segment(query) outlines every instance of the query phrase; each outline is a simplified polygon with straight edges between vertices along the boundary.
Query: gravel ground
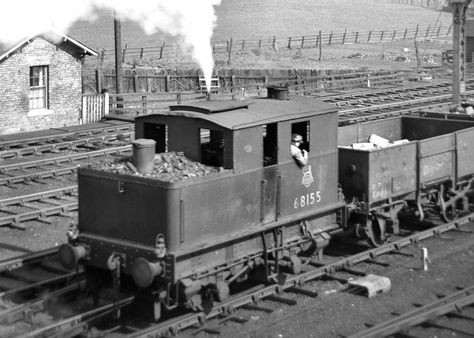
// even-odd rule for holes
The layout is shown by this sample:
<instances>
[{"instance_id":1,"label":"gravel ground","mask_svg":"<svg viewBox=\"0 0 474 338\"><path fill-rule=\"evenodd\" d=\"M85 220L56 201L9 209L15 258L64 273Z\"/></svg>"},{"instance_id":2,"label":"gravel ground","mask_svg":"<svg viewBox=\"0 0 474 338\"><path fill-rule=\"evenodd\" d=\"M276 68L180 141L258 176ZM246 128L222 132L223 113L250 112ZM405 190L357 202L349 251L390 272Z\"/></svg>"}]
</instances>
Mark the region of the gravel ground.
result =
<instances>
[{"instance_id":1,"label":"gravel ground","mask_svg":"<svg viewBox=\"0 0 474 338\"><path fill-rule=\"evenodd\" d=\"M437 300L439 294L446 295L456 292L456 287L466 287L471 285L474 277L474 234L449 233L441 236L446 239L430 239L420 244L429 249L431 263L428 271L423 271L420 247L404 248L403 252L413 254L413 257L401 255L390 255L376 260L390 263L390 268L384 268L374 265L363 264L364 268L356 266L353 269L367 271L390 278L392 288L386 293L381 293L370 299L363 296L345 292L346 286L338 282L320 282L312 285L313 289L320 293L317 299L301 298L297 306L291 307L274 302L274 312L268 315L257 313L251 316L251 323L239 328L235 323L222 330L222 336L227 337L342 337L364 330L367 324L376 324L394 317L392 313L402 314L414 309L413 303L426 304ZM447 333L423 330L423 336L430 337L447 337Z\"/></svg>"}]
</instances>

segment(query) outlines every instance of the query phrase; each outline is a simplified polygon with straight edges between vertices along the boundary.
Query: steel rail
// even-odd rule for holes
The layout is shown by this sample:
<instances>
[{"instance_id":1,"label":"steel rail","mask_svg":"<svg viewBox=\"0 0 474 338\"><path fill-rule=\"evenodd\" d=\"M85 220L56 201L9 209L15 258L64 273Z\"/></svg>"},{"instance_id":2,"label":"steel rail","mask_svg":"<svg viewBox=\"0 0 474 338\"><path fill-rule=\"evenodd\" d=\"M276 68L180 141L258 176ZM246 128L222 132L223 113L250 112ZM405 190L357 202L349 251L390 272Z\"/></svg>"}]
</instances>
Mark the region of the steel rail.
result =
<instances>
[{"instance_id":1,"label":"steel rail","mask_svg":"<svg viewBox=\"0 0 474 338\"><path fill-rule=\"evenodd\" d=\"M272 295L278 294L291 288L300 286L310 281L323 276L331 274L338 270L343 269L361 262L375 259L375 257L392 252L397 252L402 248L407 246L454 229L458 229L463 225L467 224L474 221L474 212L454 221L429 229L381 246L343 259L295 276L288 275L284 283L280 285L270 285L243 295L237 295L215 305L211 311L207 314L202 312L189 314L176 318L168 320L133 334L129 337L142 338L171 334L175 334L180 331L187 328L198 325L202 325L206 320L229 314L235 309L258 301Z\"/></svg>"},{"instance_id":2,"label":"steel rail","mask_svg":"<svg viewBox=\"0 0 474 338\"><path fill-rule=\"evenodd\" d=\"M373 90L365 92L359 92L350 94L338 95L323 98L322 100L326 102L344 105L360 104L367 103L371 104L375 102L388 100L404 100L408 98L413 98L416 96L423 96L435 94L438 95L449 91L449 84L440 84L435 86L411 87L392 88L383 90Z\"/></svg>"},{"instance_id":3,"label":"steel rail","mask_svg":"<svg viewBox=\"0 0 474 338\"><path fill-rule=\"evenodd\" d=\"M108 135L96 136L94 135L90 137L73 140L61 141L57 143L51 143L32 146L17 148L19 149L12 149L0 150L0 159L12 158L16 157L20 157L28 155L39 155L46 152L57 152L76 148L82 146L100 143L104 143L116 141L120 141L124 139L132 139L134 131L130 131L119 135L124 135L123 138L117 135Z\"/></svg>"},{"instance_id":4,"label":"steel rail","mask_svg":"<svg viewBox=\"0 0 474 338\"><path fill-rule=\"evenodd\" d=\"M4 299L9 298L13 295L18 294L25 293L29 290L36 290L40 289L44 290L48 285L55 284L59 284L65 281L69 281L82 275L84 271L83 269L79 269L78 271L74 272L70 272L66 274L57 276L58 277L49 278L45 280L32 283L25 286L19 287L15 289L0 292L0 300Z\"/></svg>"},{"instance_id":5,"label":"steel rail","mask_svg":"<svg viewBox=\"0 0 474 338\"><path fill-rule=\"evenodd\" d=\"M133 131L134 127L134 123L123 123L122 125L118 125L101 127L84 130L77 131L61 132L61 129L53 129L59 132L56 134L52 134L40 136L28 137L27 138L10 140L0 138L0 148L19 147L32 144L36 144L40 142L59 140L62 140L66 138L75 137L93 136L94 135L110 133L121 133L129 131Z\"/></svg>"},{"instance_id":6,"label":"steel rail","mask_svg":"<svg viewBox=\"0 0 474 338\"><path fill-rule=\"evenodd\" d=\"M21 225L22 222L30 220L38 220L43 221L47 217L55 215L67 215L67 213L78 209L78 201L73 201L65 200L64 203L54 201L47 201L48 198L64 196L66 191L66 193L74 193L76 187L72 186L61 189L58 189L44 193L44 192L23 196L17 197L2 201L7 206L18 205L21 207L25 207L33 210L22 212L15 212L0 208L0 212L8 215L0 217L0 226L9 226L24 230L25 226ZM39 202L49 205L41 208L40 208L26 204L33 201L35 202Z\"/></svg>"},{"instance_id":7,"label":"steel rail","mask_svg":"<svg viewBox=\"0 0 474 338\"><path fill-rule=\"evenodd\" d=\"M53 198L58 196L70 194L74 194L78 192L78 187L76 185L69 186L60 188L31 194L18 196L0 200L0 207L36 201L49 198Z\"/></svg>"},{"instance_id":8,"label":"steel rail","mask_svg":"<svg viewBox=\"0 0 474 338\"><path fill-rule=\"evenodd\" d=\"M27 314L30 315L40 311L44 311L46 308L46 303L52 300L60 297L73 291L84 289L86 284L85 279L80 281L66 286L58 290L51 291L37 299L8 308L0 312L0 322L9 324L20 320L24 318Z\"/></svg>"},{"instance_id":9,"label":"steel rail","mask_svg":"<svg viewBox=\"0 0 474 338\"><path fill-rule=\"evenodd\" d=\"M55 248L50 248L39 251L26 254L18 257L12 258L7 259L0 261L0 272L6 271L10 271L18 268L35 262L40 261L48 257L56 255L58 251L58 247L53 247Z\"/></svg>"},{"instance_id":10,"label":"steel rail","mask_svg":"<svg viewBox=\"0 0 474 338\"><path fill-rule=\"evenodd\" d=\"M15 175L7 177L0 178L0 186L11 186L15 184L32 181L39 181L45 179L51 178L55 178L61 176L71 175L77 173L77 165L73 165L75 166L64 167L48 170L31 173L20 175Z\"/></svg>"},{"instance_id":11,"label":"steel rail","mask_svg":"<svg viewBox=\"0 0 474 338\"><path fill-rule=\"evenodd\" d=\"M131 296L118 301L101 306L97 308L52 324L47 326L22 335L19 335L18 338L48 337L72 337L82 333L86 333L88 329L87 322L91 320L105 315L118 310L130 304L135 300L135 296Z\"/></svg>"},{"instance_id":12,"label":"steel rail","mask_svg":"<svg viewBox=\"0 0 474 338\"><path fill-rule=\"evenodd\" d=\"M64 156L25 162L3 165L0 166L0 173L4 174L10 171L17 170L24 170L32 168L37 168L41 166L50 165L58 165L64 163L70 163L73 161L85 160L89 160L96 157L109 155L114 154L120 154L126 152L130 152L133 146L129 145L123 145L125 146L114 147L95 151L91 151L79 154L75 154Z\"/></svg>"},{"instance_id":13,"label":"steel rail","mask_svg":"<svg viewBox=\"0 0 474 338\"><path fill-rule=\"evenodd\" d=\"M474 286L469 287L464 289L451 295L444 297L436 301L416 309L374 326L367 329L348 336L347 338L378 337L384 337L425 322L428 320L456 311L464 307L474 303Z\"/></svg>"}]
</instances>

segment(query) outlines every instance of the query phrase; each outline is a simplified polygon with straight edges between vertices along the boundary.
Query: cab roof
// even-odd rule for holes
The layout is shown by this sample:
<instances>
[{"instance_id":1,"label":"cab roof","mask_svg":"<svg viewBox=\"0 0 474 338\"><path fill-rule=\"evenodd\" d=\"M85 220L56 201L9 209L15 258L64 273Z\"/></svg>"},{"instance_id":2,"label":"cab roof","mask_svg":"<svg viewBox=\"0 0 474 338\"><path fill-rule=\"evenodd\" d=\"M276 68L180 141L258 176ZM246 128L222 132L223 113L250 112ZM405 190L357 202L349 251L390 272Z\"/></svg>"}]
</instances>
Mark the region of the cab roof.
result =
<instances>
[{"instance_id":1,"label":"cab roof","mask_svg":"<svg viewBox=\"0 0 474 338\"><path fill-rule=\"evenodd\" d=\"M229 129L237 130L254 126L308 117L323 114L337 112L337 107L313 98L300 96L291 96L290 100L283 100L263 98L254 99L247 101L217 100L202 101L190 104L170 105L170 111L166 112L161 112L151 115L184 116L190 118L203 119ZM145 118L149 115L138 118L140 119Z\"/></svg>"}]
</instances>

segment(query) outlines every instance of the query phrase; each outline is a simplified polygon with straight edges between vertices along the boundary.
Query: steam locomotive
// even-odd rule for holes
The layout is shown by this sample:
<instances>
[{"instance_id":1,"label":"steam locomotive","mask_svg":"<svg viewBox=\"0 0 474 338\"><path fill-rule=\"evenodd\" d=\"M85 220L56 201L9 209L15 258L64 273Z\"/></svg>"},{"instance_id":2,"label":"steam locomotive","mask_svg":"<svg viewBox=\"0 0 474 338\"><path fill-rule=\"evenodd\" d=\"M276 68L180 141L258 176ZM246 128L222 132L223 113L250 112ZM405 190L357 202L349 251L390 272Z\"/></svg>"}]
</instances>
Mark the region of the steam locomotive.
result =
<instances>
[{"instance_id":1,"label":"steam locomotive","mask_svg":"<svg viewBox=\"0 0 474 338\"><path fill-rule=\"evenodd\" d=\"M386 242L389 232L399 232L398 212L410 206L421 219L427 206L434 205L448 221L462 208L466 209L474 178L474 121L406 116L339 126L337 108L310 97L291 96L280 87L268 90L268 97L243 101L215 100L170 106L170 111L137 117L135 122L134 156L110 163L93 164L78 169L79 199L79 222L68 233L69 242L60 247L60 260L69 270L81 263L86 269L90 288L97 297L101 284L111 284L134 291L150 302L154 319L159 320L163 309L168 311L183 306L193 309L209 309L213 302L226 300L235 284L250 279L276 282L281 272L299 273L303 257L319 256L334 236L352 231L376 246ZM308 164L302 168L296 164L289 151L292 133L303 136L303 146L309 153ZM364 144L373 133L390 142L384 147L364 148Z\"/></svg>"}]
</instances>

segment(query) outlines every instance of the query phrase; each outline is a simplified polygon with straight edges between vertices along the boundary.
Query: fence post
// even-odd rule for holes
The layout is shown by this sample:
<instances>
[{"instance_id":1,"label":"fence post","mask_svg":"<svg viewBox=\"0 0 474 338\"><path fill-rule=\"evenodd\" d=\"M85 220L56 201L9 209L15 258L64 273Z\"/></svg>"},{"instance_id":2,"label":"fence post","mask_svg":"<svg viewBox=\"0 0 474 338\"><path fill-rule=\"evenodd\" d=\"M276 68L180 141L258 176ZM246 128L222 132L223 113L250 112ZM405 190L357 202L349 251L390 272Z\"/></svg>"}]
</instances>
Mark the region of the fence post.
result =
<instances>
[{"instance_id":1,"label":"fence post","mask_svg":"<svg viewBox=\"0 0 474 338\"><path fill-rule=\"evenodd\" d=\"M146 114L147 112L147 97L146 95L142 95L142 107L144 108L143 110L143 114Z\"/></svg>"},{"instance_id":2,"label":"fence post","mask_svg":"<svg viewBox=\"0 0 474 338\"><path fill-rule=\"evenodd\" d=\"M343 34L342 43L343 46L345 43L346 36L347 32L347 30L345 30Z\"/></svg>"},{"instance_id":3,"label":"fence post","mask_svg":"<svg viewBox=\"0 0 474 338\"><path fill-rule=\"evenodd\" d=\"M104 94L104 115L108 115L109 113L109 93L106 89L103 94Z\"/></svg>"},{"instance_id":4,"label":"fence post","mask_svg":"<svg viewBox=\"0 0 474 338\"><path fill-rule=\"evenodd\" d=\"M236 77L237 76L233 75L231 77L231 92L233 92L233 89L236 85Z\"/></svg>"},{"instance_id":5,"label":"fence post","mask_svg":"<svg viewBox=\"0 0 474 338\"><path fill-rule=\"evenodd\" d=\"M319 61L321 61L322 53L322 32L320 29L318 37L319 41Z\"/></svg>"},{"instance_id":6,"label":"fence post","mask_svg":"<svg viewBox=\"0 0 474 338\"><path fill-rule=\"evenodd\" d=\"M122 52L122 63L125 63L126 49L125 47Z\"/></svg>"},{"instance_id":7,"label":"fence post","mask_svg":"<svg viewBox=\"0 0 474 338\"><path fill-rule=\"evenodd\" d=\"M96 93L101 93L102 89L102 80L101 75L102 77L101 71L100 69L96 69L95 72L95 77L96 89L95 87Z\"/></svg>"},{"instance_id":8,"label":"fence post","mask_svg":"<svg viewBox=\"0 0 474 338\"><path fill-rule=\"evenodd\" d=\"M140 59L144 58L143 57L144 52L144 48L141 48L140 55Z\"/></svg>"},{"instance_id":9,"label":"fence post","mask_svg":"<svg viewBox=\"0 0 474 338\"><path fill-rule=\"evenodd\" d=\"M166 41L165 43L164 41L160 49L160 57L159 58L161 59L163 55L163 51L165 46Z\"/></svg>"},{"instance_id":10,"label":"fence post","mask_svg":"<svg viewBox=\"0 0 474 338\"><path fill-rule=\"evenodd\" d=\"M331 31L329 39L329 43L328 43L330 47L332 41L333 33L332 31Z\"/></svg>"},{"instance_id":11,"label":"fence post","mask_svg":"<svg viewBox=\"0 0 474 338\"><path fill-rule=\"evenodd\" d=\"M354 43L357 44L358 42L358 36L359 32L357 30Z\"/></svg>"},{"instance_id":12,"label":"fence post","mask_svg":"<svg viewBox=\"0 0 474 338\"><path fill-rule=\"evenodd\" d=\"M417 24L414 38L416 41L418 34L419 28L419 24Z\"/></svg>"},{"instance_id":13,"label":"fence post","mask_svg":"<svg viewBox=\"0 0 474 338\"><path fill-rule=\"evenodd\" d=\"M273 36L272 47L275 51L277 49L276 44L276 38L277 37Z\"/></svg>"},{"instance_id":14,"label":"fence post","mask_svg":"<svg viewBox=\"0 0 474 338\"><path fill-rule=\"evenodd\" d=\"M137 74L135 73L133 77L133 87L135 94L138 90L139 84L139 78Z\"/></svg>"},{"instance_id":15,"label":"fence post","mask_svg":"<svg viewBox=\"0 0 474 338\"><path fill-rule=\"evenodd\" d=\"M439 26L437 32L437 36L436 37L438 38L440 33L441 27L442 26Z\"/></svg>"},{"instance_id":16,"label":"fence post","mask_svg":"<svg viewBox=\"0 0 474 338\"><path fill-rule=\"evenodd\" d=\"M228 57L227 64L230 64L231 62L231 57L233 42L233 38L231 38L229 43L228 50Z\"/></svg>"},{"instance_id":17,"label":"fence post","mask_svg":"<svg viewBox=\"0 0 474 338\"><path fill-rule=\"evenodd\" d=\"M395 39L396 34L396 30L394 30L392 37L392 41L396 40Z\"/></svg>"},{"instance_id":18,"label":"fence post","mask_svg":"<svg viewBox=\"0 0 474 338\"><path fill-rule=\"evenodd\" d=\"M165 91L168 92L170 91L170 75L166 75L165 78Z\"/></svg>"},{"instance_id":19,"label":"fence post","mask_svg":"<svg viewBox=\"0 0 474 338\"><path fill-rule=\"evenodd\" d=\"M449 35L452 28L452 22L451 25L449 27L446 35Z\"/></svg>"},{"instance_id":20,"label":"fence post","mask_svg":"<svg viewBox=\"0 0 474 338\"><path fill-rule=\"evenodd\" d=\"M430 24L427 28L425 36L425 38L427 38L429 34L430 26Z\"/></svg>"},{"instance_id":21,"label":"fence post","mask_svg":"<svg viewBox=\"0 0 474 338\"><path fill-rule=\"evenodd\" d=\"M288 49L291 49L291 43L292 39L290 36L288 39Z\"/></svg>"},{"instance_id":22,"label":"fence post","mask_svg":"<svg viewBox=\"0 0 474 338\"><path fill-rule=\"evenodd\" d=\"M384 31L381 31L380 42L382 42L384 35Z\"/></svg>"},{"instance_id":23,"label":"fence post","mask_svg":"<svg viewBox=\"0 0 474 338\"><path fill-rule=\"evenodd\" d=\"M245 49L245 40L243 40L242 43L242 47L241 48L242 50Z\"/></svg>"},{"instance_id":24,"label":"fence post","mask_svg":"<svg viewBox=\"0 0 474 338\"><path fill-rule=\"evenodd\" d=\"M369 31L367 42L368 44L370 42L370 38L371 38L372 31Z\"/></svg>"},{"instance_id":25,"label":"fence post","mask_svg":"<svg viewBox=\"0 0 474 338\"><path fill-rule=\"evenodd\" d=\"M405 29L404 35L403 39L405 40L407 36L408 30L409 29Z\"/></svg>"},{"instance_id":26,"label":"fence post","mask_svg":"<svg viewBox=\"0 0 474 338\"><path fill-rule=\"evenodd\" d=\"M301 47L299 48L303 49L304 45L305 38L306 37L302 36Z\"/></svg>"},{"instance_id":27,"label":"fence post","mask_svg":"<svg viewBox=\"0 0 474 338\"><path fill-rule=\"evenodd\" d=\"M258 46L258 50L260 50L261 49L262 41L260 38Z\"/></svg>"}]
</instances>

